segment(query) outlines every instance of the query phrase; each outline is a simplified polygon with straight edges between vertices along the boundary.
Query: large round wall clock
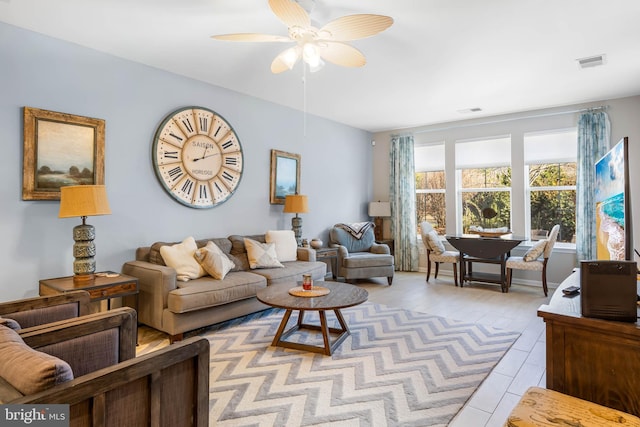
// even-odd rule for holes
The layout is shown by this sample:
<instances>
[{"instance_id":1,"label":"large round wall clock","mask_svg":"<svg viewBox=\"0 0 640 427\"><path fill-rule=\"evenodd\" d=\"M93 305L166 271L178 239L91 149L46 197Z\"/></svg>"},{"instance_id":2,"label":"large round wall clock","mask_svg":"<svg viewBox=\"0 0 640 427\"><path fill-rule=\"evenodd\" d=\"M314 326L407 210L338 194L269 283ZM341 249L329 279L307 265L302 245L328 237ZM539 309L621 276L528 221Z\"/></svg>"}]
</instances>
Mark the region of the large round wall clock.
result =
<instances>
[{"instance_id":1,"label":"large round wall clock","mask_svg":"<svg viewBox=\"0 0 640 427\"><path fill-rule=\"evenodd\" d=\"M211 110L201 107L185 107L170 113L159 126L155 135L153 145L153 164L158 178L168 193L179 202L192 208L211 208L222 203L232 196L240 181L243 169L243 156L241 144L234 130L223 117Z\"/></svg>"}]
</instances>

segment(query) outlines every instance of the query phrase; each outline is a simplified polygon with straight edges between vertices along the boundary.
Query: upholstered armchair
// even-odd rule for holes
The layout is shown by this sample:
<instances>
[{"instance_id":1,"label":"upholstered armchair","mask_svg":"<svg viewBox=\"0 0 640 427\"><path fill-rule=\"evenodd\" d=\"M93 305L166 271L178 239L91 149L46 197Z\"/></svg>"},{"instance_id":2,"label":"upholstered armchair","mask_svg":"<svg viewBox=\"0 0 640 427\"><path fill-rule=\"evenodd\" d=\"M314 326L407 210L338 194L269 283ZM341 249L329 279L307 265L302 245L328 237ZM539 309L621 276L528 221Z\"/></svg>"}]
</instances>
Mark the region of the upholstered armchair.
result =
<instances>
[{"instance_id":1,"label":"upholstered armchair","mask_svg":"<svg viewBox=\"0 0 640 427\"><path fill-rule=\"evenodd\" d=\"M338 224L330 229L330 246L338 248L337 277L343 277L347 282L354 283L356 279L379 277L386 277L389 285L392 284L394 273L394 259L387 244L379 244L375 242L373 223L345 224Z\"/></svg>"},{"instance_id":2,"label":"upholstered armchair","mask_svg":"<svg viewBox=\"0 0 640 427\"><path fill-rule=\"evenodd\" d=\"M29 328L58 321L77 317L89 314L89 308L90 296L88 292L84 291L74 291L63 294L30 298L0 303L0 325L4 322L13 321L12 324L17 324L19 328Z\"/></svg>"},{"instance_id":3,"label":"upholstered armchair","mask_svg":"<svg viewBox=\"0 0 640 427\"><path fill-rule=\"evenodd\" d=\"M560 227L557 223L552 229L547 239L539 240L521 257L515 256L511 256L507 259L505 264L506 270L507 293L512 281L512 269L535 271L541 271L541 276L544 295L548 296L548 291L546 271L548 260L551 255L554 246L556 242Z\"/></svg>"},{"instance_id":4,"label":"upholstered armchair","mask_svg":"<svg viewBox=\"0 0 640 427\"><path fill-rule=\"evenodd\" d=\"M112 426L155 425L208 426L209 344L205 338L196 337L135 358L137 322L136 311L128 307L48 324L35 330L27 328L17 332L0 325L0 403L21 404L69 404L70 427L91 425Z\"/></svg>"},{"instance_id":5,"label":"upholstered armchair","mask_svg":"<svg viewBox=\"0 0 640 427\"><path fill-rule=\"evenodd\" d=\"M460 260L460 255L458 251L447 251L444 246L435 230L429 222L424 221L420 225L422 240L426 250L427 256L427 271L426 280L428 283L430 276L432 263L435 263L435 268L434 279L438 277L440 263L453 263L453 269L455 287L458 286L458 264Z\"/></svg>"}]
</instances>

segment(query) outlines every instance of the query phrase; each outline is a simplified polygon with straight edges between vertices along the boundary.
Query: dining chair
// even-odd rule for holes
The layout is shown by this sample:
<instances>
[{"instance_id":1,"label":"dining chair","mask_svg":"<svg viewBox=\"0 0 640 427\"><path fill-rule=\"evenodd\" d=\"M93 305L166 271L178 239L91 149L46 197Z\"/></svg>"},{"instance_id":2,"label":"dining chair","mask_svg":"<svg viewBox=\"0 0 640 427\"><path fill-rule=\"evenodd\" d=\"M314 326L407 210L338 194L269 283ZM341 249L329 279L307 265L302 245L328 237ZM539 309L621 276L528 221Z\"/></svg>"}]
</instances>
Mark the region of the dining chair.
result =
<instances>
[{"instance_id":1,"label":"dining chair","mask_svg":"<svg viewBox=\"0 0 640 427\"><path fill-rule=\"evenodd\" d=\"M522 257L516 256L510 256L506 261L506 278L507 282L506 291L510 288L512 280L512 269L535 271L541 271L544 295L547 296L548 292L546 272L547 264L558 236L560 225L556 224L552 229L547 239L540 240L533 245Z\"/></svg>"},{"instance_id":2,"label":"dining chair","mask_svg":"<svg viewBox=\"0 0 640 427\"><path fill-rule=\"evenodd\" d=\"M426 250L427 256L427 271L426 280L428 283L431 272L431 264L435 262L435 271L434 278L437 278L439 270L439 263L453 263L453 270L455 286L458 286L458 264L460 260L460 253L457 251L447 251L438 234L429 222L425 221L420 224L422 240Z\"/></svg>"}]
</instances>

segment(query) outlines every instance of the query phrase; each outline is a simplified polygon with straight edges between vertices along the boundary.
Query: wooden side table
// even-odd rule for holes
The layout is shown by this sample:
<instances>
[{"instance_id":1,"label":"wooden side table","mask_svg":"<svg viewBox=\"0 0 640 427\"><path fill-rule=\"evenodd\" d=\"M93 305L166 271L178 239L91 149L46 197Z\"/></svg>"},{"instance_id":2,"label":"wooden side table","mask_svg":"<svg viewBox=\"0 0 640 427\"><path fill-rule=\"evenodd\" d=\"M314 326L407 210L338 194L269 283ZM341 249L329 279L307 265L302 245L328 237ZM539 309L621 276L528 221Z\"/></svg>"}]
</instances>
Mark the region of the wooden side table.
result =
<instances>
[{"instance_id":1,"label":"wooden side table","mask_svg":"<svg viewBox=\"0 0 640 427\"><path fill-rule=\"evenodd\" d=\"M384 239L376 241L376 243L381 244L385 244L388 246L389 246L391 256L392 255L394 255L394 239Z\"/></svg>"},{"instance_id":2,"label":"wooden side table","mask_svg":"<svg viewBox=\"0 0 640 427\"><path fill-rule=\"evenodd\" d=\"M325 248L316 249L316 260L324 262L331 267L331 273L334 280L336 280L337 276L337 266L338 252L338 248L327 247Z\"/></svg>"},{"instance_id":3,"label":"wooden side table","mask_svg":"<svg viewBox=\"0 0 640 427\"><path fill-rule=\"evenodd\" d=\"M45 279L39 281L39 292L40 296L60 294L78 290L84 290L90 293L90 302L107 300L107 309L111 308L111 299L125 296L138 294L138 278L108 271L103 273L111 275L116 274L118 275L110 278L98 272L94 279L81 283L75 283L72 276L63 277L59 278ZM136 299L136 312L137 310L137 297Z\"/></svg>"}]
</instances>

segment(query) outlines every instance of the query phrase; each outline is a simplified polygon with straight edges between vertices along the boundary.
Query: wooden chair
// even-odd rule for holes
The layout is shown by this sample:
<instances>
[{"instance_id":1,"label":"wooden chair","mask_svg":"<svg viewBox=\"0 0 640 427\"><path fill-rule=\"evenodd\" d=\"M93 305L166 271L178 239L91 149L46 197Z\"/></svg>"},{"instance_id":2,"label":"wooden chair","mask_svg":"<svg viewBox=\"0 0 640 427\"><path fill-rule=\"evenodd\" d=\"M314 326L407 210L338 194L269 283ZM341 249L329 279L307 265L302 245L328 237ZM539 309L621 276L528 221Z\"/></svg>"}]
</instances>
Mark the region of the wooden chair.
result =
<instances>
[{"instance_id":1,"label":"wooden chair","mask_svg":"<svg viewBox=\"0 0 640 427\"><path fill-rule=\"evenodd\" d=\"M455 286L458 286L458 264L460 261L460 253L457 251L449 251L445 250L444 246L440 240L439 236L430 223L425 221L420 224L422 240L427 253L427 270L426 281L429 281L431 270L431 264L435 262L435 271L434 278L437 278L439 270L439 263L453 263L453 270Z\"/></svg>"},{"instance_id":2,"label":"wooden chair","mask_svg":"<svg viewBox=\"0 0 640 427\"><path fill-rule=\"evenodd\" d=\"M19 334L25 345L37 351L52 355L70 364L75 378L25 396L17 390L10 390L11 385L0 376L0 397L3 403L18 404L70 404L70 427L91 425L112 426L148 425L153 426L208 426L209 342L205 338L194 337L139 357L135 357L137 320L135 310L128 308L120 308L75 319L56 322L38 330L21 330ZM96 357L102 361L96 366Z\"/></svg>"},{"instance_id":3,"label":"wooden chair","mask_svg":"<svg viewBox=\"0 0 640 427\"><path fill-rule=\"evenodd\" d=\"M506 282L507 280L506 292L510 288L512 280L512 270L516 269L534 271L541 271L544 295L548 296L548 290L546 272L547 263L557 239L560 227L557 223L552 229L547 240L539 240L523 257L512 256L507 259L505 264L506 272ZM543 253L538 254L539 250Z\"/></svg>"},{"instance_id":4,"label":"wooden chair","mask_svg":"<svg viewBox=\"0 0 640 427\"><path fill-rule=\"evenodd\" d=\"M30 298L0 303L0 317L15 320L21 328L28 328L62 320L83 316L89 314L90 294L85 291L75 291L62 294Z\"/></svg>"}]
</instances>

